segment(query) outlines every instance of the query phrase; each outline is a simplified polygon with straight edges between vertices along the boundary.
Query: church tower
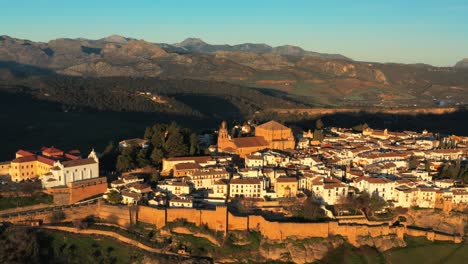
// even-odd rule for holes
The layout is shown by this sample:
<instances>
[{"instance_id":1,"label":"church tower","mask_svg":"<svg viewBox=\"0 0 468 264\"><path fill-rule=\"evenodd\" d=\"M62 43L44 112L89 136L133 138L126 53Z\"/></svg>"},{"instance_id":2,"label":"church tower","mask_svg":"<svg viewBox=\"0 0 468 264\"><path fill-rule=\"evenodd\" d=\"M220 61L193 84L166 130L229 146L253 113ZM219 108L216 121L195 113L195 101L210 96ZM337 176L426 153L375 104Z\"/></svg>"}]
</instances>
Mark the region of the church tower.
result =
<instances>
[{"instance_id":1,"label":"church tower","mask_svg":"<svg viewBox=\"0 0 468 264\"><path fill-rule=\"evenodd\" d=\"M226 148L231 146L231 142L230 137L228 133L226 122L227 121L223 121L221 124L218 135L218 144L217 142L218 147L218 151L221 151Z\"/></svg>"}]
</instances>

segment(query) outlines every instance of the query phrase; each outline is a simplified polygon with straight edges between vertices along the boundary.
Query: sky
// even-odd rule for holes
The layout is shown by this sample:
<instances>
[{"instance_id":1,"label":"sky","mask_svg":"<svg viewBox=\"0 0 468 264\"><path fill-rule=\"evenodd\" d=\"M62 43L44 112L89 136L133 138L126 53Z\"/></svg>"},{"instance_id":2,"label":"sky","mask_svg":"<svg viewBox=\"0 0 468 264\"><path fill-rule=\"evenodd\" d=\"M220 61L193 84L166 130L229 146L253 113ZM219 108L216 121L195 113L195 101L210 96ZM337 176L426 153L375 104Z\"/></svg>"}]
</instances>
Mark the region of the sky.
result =
<instances>
[{"instance_id":1,"label":"sky","mask_svg":"<svg viewBox=\"0 0 468 264\"><path fill-rule=\"evenodd\" d=\"M265 43L274 46L289 44L296 45L308 50L326 53L338 53L360 61L412 63L424 63L440 66L451 66L463 58L468 58L468 0L352 0L320 0L173 0L78 0L49 1L45 0L0 0L0 35L7 35L18 38L47 42L52 39L81 37L93 39L97 39L114 34L141 39L152 42L177 43L188 37L198 37L211 44Z\"/></svg>"}]
</instances>

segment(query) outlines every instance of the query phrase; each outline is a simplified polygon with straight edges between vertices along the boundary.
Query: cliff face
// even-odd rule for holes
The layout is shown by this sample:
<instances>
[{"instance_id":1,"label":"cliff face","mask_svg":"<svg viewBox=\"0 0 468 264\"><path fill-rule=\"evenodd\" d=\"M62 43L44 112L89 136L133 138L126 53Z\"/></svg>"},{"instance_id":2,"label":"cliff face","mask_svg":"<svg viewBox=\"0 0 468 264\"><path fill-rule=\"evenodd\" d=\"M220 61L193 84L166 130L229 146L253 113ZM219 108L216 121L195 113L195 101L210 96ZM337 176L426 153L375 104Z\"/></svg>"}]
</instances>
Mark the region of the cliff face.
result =
<instances>
[{"instance_id":1,"label":"cliff face","mask_svg":"<svg viewBox=\"0 0 468 264\"><path fill-rule=\"evenodd\" d=\"M332 237L327 239L311 238L312 239L297 240L293 238L290 238L280 243L266 240L264 239L260 245L259 252L264 261L270 260L287 262L302 263L311 263L322 259L331 251L339 247L344 245L345 241L342 237ZM358 242L358 247L367 246L376 248L382 252L397 247L402 247L406 246L405 241L394 236L382 236L377 238L365 237L359 237Z\"/></svg>"},{"instance_id":2,"label":"cliff face","mask_svg":"<svg viewBox=\"0 0 468 264\"><path fill-rule=\"evenodd\" d=\"M468 215L466 214L455 212L451 212L447 214L443 213L443 212L430 209L431 210L409 210L407 214L407 224L424 228L432 228L436 231L452 234L458 233L463 236L468 227Z\"/></svg>"}]
</instances>

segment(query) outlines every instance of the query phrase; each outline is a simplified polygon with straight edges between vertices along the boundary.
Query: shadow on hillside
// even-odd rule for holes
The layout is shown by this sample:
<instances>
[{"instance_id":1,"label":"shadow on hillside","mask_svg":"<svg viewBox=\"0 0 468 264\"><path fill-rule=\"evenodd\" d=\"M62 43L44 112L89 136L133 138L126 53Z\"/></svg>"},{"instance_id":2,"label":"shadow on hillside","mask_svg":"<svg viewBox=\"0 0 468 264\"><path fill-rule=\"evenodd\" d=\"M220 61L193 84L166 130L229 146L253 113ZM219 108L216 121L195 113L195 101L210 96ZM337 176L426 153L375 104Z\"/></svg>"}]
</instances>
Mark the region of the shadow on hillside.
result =
<instances>
[{"instance_id":1,"label":"shadow on hillside","mask_svg":"<svg viewBox=\"0 0 468 264\"><path fill-rule=\"evenodd\" d=\"M23 64L19 64L15 62L11 61L4 61L0 60L0 70L4 69L9 70L13 76L6 76L5 73L0 72L0 79L9 79L10 77L19 78L24 78L35 75L53 75L57 74L53 71L48 69L30 65Z\"/></svg>"},{"instance_id":2,"label":"shadow on hillside","mask_svg":"<svg viewBox=\"0 0 468 264\"><path fill-rule=\"evenodd\" d=\"M187 127L197 130L211 130L219 125L221 120L214 118L201 118L172 114L154 112L148 113L130 112L93 111L93 110L75 112L63 110L62 104L36 99L26 93L11 93L0 90L0 123L5 125L0 129L0 141L2 145L0 149L0 161L8 160L14 158L14 153L19 149L38 149L43 146L52 145L66 149L79 149L85 154L93 148L100 152L112 140L115 145L118 141L128 138L143 137L145 127L159 123L169 123L174 121L183 127Z\"/></svg>"},{"instance_id":3,"label":"shadow on hillside","mask_svg":"<svg viewBox=\"0 0 468 264\"><path fill-rule=\"evenodd\" d=\"M387 128L391 131L403 131L408 130L420 132L425 129L431 132L450 135L454 134L459 135L468 136L468 109L461 109L455 112L437 115L437 114L399 115L376 113L367 113L363 112L357 113L342 113L327 115L320 117L326 126L333 126L349 128L362 123L366 123L372 128L379 129L383 129ZM311 118L298 121L286 121L286 123L309 129L308 128L314 129L316 118Z\"/></svg>"}]
</instances>

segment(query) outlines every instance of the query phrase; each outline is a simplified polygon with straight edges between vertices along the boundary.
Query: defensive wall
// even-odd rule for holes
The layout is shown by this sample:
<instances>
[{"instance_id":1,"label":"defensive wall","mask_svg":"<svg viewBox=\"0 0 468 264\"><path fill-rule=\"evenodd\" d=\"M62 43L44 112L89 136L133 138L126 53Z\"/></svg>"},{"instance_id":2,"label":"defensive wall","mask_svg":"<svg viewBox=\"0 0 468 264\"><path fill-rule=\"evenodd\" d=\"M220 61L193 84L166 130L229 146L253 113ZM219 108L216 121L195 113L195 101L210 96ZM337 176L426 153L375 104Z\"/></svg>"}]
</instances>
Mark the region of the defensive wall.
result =
<instances>
[{"instance_id":1,"label":"defensive wall","mask_svg":"<svg viewBox=\"0 0 468 264\"><path fill-rule=\"evenodd\" d=\"M300 239L312 237L318 237L325 238L338 235L347 238L351 244L356 245L359 237L375 237L393 235L403 240L405 235L414 236L423 236L431 240L452 241L458 243L462 240L460 236L449 234L440 233L432 230L425 230L414 227L410 227L399 225L392 225L388 222L358 221L358 223L352 223L350 219L344 223L336 221L313 223L284 222L270 221L259 215L237 216L228 211L226 206L219 206L212 210L203 210L192 208L174 208L160 209L143 206L138 206L137 220L145 223L154 224L156 228L162 228L168 223L183 219L198 226L202 225L206 225L211 229L224 232L235 231L258 231L265 237L272 240L282 240L288 237L296 237Z\"/></svg>"},{"instance_id":2,"label":"defensive wall","mask_svg":"<svg viewBox=\"0 0 468 264\"><path fill-rule=\"evenodd\" d=\"M361 237L375 237L392 235L402 239L406 236L423 236L430 240L451 241L459 243L463 240L460 236L453 234L446 234L429 229L385 223L374 224L364 223L342 223L335 221L312 223L286 222L270 221L259 215L237 216L228 211L226 206L219 206L212 210L189 208L155 208L144 206L108 205L100 202L96 204L89 204L60 209L65 213L66 220L70 221L77 218L82 218L93 215L112 223L126 227L138 221L154 225L158 230L168 223L184 220L198 226L207 225L210 229L226 233L230 231L257 231L270 240L283 240L289 237L295 237L299 239L314 237L325 238L338 235L344 237L352 244L358 246L357 240ZM50 215L55 211L47 211L4 218L0 220L18 223L22 223L33 220L39 220L45 223L50 223Z\"/></svg>"}]
</instances>

